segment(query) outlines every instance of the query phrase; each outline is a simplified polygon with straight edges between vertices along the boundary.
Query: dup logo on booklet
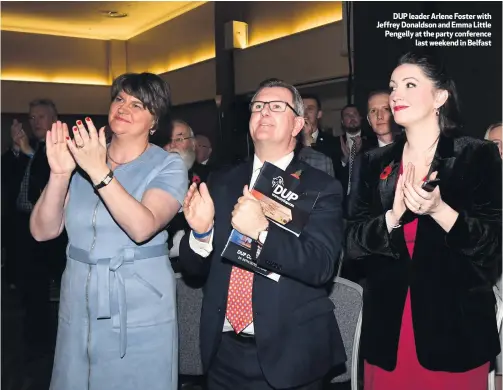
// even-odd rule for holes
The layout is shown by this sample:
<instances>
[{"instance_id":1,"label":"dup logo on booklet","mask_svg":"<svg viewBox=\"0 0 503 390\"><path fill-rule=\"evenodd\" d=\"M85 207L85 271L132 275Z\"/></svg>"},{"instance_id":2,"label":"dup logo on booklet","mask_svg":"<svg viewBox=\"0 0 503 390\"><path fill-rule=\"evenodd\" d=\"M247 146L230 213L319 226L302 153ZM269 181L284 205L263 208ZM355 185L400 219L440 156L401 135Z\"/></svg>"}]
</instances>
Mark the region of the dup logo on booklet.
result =
<instances>
[{"instance_id":1,"label":"dup logo on booklet","mask_svg":"<svg viewBox=\"0 0 503 390\"><path fill-rule=\"evenodd\" d=\"M281 199L279 200L283 199L289 202L297 200L299 198L298 194L288 190L284 185L284 181L282 177L278 176L279 177L275 177L272 181L273 193L273 197L275 194L277 199L277 195L279 195ZM289 204L290 205L293 207L293 205Z\"/></svg>"}]
</instances>

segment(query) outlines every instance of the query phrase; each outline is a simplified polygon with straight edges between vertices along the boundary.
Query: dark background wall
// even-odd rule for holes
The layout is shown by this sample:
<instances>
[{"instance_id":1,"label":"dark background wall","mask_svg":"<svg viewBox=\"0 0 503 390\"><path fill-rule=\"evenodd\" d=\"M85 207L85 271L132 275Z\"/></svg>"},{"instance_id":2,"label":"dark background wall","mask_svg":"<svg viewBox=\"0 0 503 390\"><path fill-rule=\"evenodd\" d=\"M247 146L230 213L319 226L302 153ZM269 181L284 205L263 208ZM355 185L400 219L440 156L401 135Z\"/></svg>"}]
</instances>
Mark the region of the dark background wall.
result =
<instances>
[{"instance_id":1,"label":"dark background wall","mask_svg":"<svg viewBox=\"0 0 503 390\"><path fill-rule=\"evenodd\" d=\"M399 57L415 47L414 41L408 38L400 39L384 37L384 29L376 29L377 22L393 21L393 13L433 13L452 14L456 12L462 14L473 14L490 13L493 19L487 21L491 23L492 47L458 47L428 48L429 53L442 57L449 72L456 82L461 105L461 113L464 124L463 133L482 138L488 125L502 120L502 2L357 2L353 2L354 44L354 65L355 73L354 88L355 102L363 111L366 107L367 95L373 89L388 88L388 81ZM448 31L465 31L460 29Z\"/></svg>"}]
</instances>

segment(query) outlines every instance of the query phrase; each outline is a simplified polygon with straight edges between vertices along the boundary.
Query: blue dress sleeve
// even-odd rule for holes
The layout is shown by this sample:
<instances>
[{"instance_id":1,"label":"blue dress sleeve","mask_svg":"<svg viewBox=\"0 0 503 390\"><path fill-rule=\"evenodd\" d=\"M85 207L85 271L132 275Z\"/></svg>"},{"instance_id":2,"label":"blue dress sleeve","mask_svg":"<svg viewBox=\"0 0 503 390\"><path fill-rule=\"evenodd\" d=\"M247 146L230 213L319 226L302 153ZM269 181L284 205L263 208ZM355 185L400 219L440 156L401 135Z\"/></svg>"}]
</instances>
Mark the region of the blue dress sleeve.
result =
<instances>
[{"instance_id":1,"label":"blue dress sleeve","mask_svg":"<svg viewBox=\"0 0 503 390\"><path fill-rule=\"evenodd\" d=\"M182 205L185 196L188 190L188 171L183 161L179 155L171 152L162 162L162 166L157 174L147 185L145 191L146 191L152 188L157 188L165 191L171 195Z\"/></svg>"}]
</instances>

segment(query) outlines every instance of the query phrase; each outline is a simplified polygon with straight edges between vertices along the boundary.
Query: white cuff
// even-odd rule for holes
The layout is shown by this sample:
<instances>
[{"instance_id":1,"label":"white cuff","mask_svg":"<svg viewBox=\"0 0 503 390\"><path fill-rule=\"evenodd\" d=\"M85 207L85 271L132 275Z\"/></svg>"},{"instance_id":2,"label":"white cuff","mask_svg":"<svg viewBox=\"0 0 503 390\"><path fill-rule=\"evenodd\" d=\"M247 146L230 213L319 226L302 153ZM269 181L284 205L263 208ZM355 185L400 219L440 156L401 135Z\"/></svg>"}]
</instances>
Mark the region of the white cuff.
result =
<instances>
[{"instance_id":1,"label":"white cuff","mask_svg":"<svg viewBox=\"0 0 503 390\"><path fill-rule=\"evenodd\" d=\"M210 234L210 238L208 242L204 242L197 240L194 236L192 230L189 237L189 245L192 250L199 255L203 257L208 257L211 253L213 251L213 247L212 244L214 231L213 228Z\"/></svg>"}]
</instances>

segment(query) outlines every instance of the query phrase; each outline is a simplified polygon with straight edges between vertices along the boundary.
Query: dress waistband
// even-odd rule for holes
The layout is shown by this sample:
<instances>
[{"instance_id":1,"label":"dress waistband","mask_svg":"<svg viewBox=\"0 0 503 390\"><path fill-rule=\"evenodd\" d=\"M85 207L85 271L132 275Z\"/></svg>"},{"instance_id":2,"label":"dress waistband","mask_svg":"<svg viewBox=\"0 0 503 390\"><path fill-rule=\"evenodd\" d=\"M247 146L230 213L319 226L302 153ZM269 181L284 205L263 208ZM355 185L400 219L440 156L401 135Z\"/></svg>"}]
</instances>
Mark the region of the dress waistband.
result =
<instances>
[{"instance_id":1,"label":"dress waistband","mask_svg":"<svg viewBox=\"0 0 503 390\"><path fill-rule=\"evenodd\" d=\"M69 245L68 252L68 257L79 262L96 266L97 272L97 290L98 312L97 319L111 319L110 296L113 292L110 285L110 272L114 275L116 282L117 289L120 330L120 358L125 356L127 344L127 310L125 284L124 279L120 271L121 266L128 264L133 264L135 260L139 260L164 256L169 253L166 243L160 245L141 247L128 247L121 249L116 256L109 258L102 258L98 259L90 257L88 251Z\"/></svg>"}]
</instances>

